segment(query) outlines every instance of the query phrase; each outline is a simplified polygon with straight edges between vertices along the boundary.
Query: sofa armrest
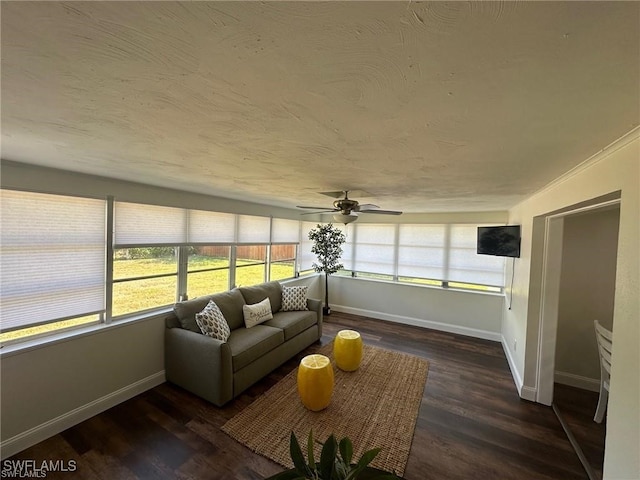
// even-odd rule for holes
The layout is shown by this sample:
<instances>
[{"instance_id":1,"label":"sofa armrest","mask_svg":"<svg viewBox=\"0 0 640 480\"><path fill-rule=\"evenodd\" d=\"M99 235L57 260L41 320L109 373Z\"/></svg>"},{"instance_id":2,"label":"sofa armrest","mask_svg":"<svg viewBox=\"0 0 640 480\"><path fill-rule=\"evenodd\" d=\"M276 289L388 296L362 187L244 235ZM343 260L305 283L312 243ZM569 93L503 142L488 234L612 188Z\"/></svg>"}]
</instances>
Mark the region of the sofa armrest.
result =
<instances>
[{"instance_id":1,"label":"sofa armrest","mask_svg":"<svg viewBox=\"0 0 640 480\"><path fill-rule=\"evenodd\" d=\"M316 312L319 335L320 338L322 335L323 320L323 316L322 301L315 299L307 298L307 306L309 310Z\"/></svg>"},{"instance_id":2,"label":"sofa armrest","mask_svg":"<svg viewBox=\"0 0 640 480\"><path fill-rule=\"evenodd\" d=\"M233 398L233 377L231 351L228 344L208 336L180 328L165 328L165 368L167 380L217 405L221 406Z\"/></svg>"}]
</instances>

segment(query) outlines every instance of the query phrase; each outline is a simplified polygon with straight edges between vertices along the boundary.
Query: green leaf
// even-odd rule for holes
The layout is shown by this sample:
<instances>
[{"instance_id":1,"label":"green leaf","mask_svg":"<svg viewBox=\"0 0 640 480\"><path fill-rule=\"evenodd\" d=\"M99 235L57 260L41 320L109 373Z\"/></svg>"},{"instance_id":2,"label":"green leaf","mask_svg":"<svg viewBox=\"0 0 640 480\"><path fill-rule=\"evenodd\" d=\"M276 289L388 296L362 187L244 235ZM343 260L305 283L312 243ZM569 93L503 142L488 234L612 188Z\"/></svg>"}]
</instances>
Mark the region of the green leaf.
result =
<instances>
[{"instance_id":1,"label":"green leaf","mask_svg":"<svg viewBox=\"0 0 640 480\"><path fill-rule=\"evenodd\" d=\"M325 480L329 480L333 477L334 466L336 458L337 448L337 443L332 433L324 444L321 452L320 465L320 470L321 478Z\"/></svg>"},{"instance_id":2,"label":"green leaf","mask_svg":"<svg viewBox=\"0 0 640 480\"><path fill-rule=\"evenodd\" d=\"M307 446L308 464L311 471L314 472L317 470L314 454L313 435L312 430L310 430L308 438Z\"/></svg>"},{"instance_id":3,"label":"green leaf","mask_svg":"<svg viewBox=\"0 0 640 480\"><path fill-rule=\"evenodd\" d=\"M278 473L264 480L305 480L305 477L300 474L296 469L291 469Z\"/></svg>"},{"instance_id":4,"label":"green leaf","mask_svg":"<svg viewBox=\"0 0 640 480\"><path fill-rule=\"evenodd\" d=\"M357 463L358 467L364 467L368 465L375 457L380 451L382 449L378 448L375 448L364 453L360 459Z\"/></svg>"},{"instance_id":5,"label":"green leaf","mask_svg":"<svg viewBox=\"0 0 640 480\"><path fill-rule=\"evenodd\" d=\"M311 474L303 456L299 443L293 431L292 430L290 440L290 455L296 469L300 474L310 476Z\"/></svg>"},{"instance_id":6,"label":"green leaf","mask_svg":"<svg viewBox=\"0 0 640 480\"><path fill-rule=\"evenodd\" d=\"M358 462L355 469L351 473L347 478L348 480L357 479L359 474L366 469L368 464L374 459L381 449L377 448L368 451L364 453Z\"/></svg>"},{"instance_id":7,"label":"green leaf","mask_svg":"<svg viewBox=\"0 0 640 480\"><path fill-rule=\"evenodd\" d=\"M339 446L340 453L343 460L346 465L350 465L353 453L353 447L352 443L349 438L345 437L345 438L341 439Z\"/></svg>"}]
</instances>

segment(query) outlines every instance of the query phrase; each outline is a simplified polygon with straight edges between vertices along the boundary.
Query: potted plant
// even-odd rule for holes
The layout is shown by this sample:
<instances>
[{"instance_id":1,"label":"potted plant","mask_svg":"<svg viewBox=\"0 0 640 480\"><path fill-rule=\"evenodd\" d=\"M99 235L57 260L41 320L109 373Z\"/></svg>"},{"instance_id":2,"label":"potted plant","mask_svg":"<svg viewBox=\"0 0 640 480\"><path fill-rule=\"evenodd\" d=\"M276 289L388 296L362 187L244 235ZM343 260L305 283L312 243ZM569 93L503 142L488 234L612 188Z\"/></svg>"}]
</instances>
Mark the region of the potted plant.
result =
<instances>
[{"instance_id":1,"label":"potted plant","mask_svg":"<svg viewBox=\"0 0 640 480\"><path fill-rule=\"evenodd\" d=\"M358 480L381 479L397 480L401 478L394 474L369 466L369 463L373 460L380 450L379 448L373 449L364 453L356 463L352 463L353 446L350 440L345 437L338 443L333 434L322 444L322 448L319 462L315 461L313 446L313 436L311 431L309 434L307 448L307 459L305 459L295 434L292 431L290 439L290 455L295 467L267 478L267 480L330 480Z\"/></svg>"},{"instance_id":2,"label":"potted plant","mask_svg":"<svg viewBox=\"0 0 640 480\"><path fill-rule=\"evenodd\" d=\"M314 270L319 273L325 272L325 304L323 310L324 315L331 315L328 299L328 279L329 275L337 272L344 266L339 263L342 252L341 246L345 241L345 234L338 228L330 223L326 225L318 224L316 228L312 229L309 233L309 239L315 242L311 250L318 257L318 263L313 263Z\"/></svg>"}]
</instances>

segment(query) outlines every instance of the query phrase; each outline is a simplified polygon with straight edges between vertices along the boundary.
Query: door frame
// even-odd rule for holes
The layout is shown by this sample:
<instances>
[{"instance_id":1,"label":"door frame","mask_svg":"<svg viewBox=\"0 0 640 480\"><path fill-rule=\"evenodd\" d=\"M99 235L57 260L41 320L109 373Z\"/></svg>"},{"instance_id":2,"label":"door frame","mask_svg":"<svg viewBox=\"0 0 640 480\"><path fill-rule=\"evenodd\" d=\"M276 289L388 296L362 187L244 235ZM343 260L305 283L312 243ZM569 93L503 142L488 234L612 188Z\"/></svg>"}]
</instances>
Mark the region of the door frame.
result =
<instances>
[{"instance_id":1,"label":"door frame","mask_svg":"<svg viewBox=\"0 0 640 480\"><path fill-rule=\"evenodd\" d=\"M552 213L545 216L545 225L542 270L542 279L540 300L538 338L536 366L536 390L535 401L545 405L551 405L553 400L555 372L555 355L557 338L558 316L558 309L560 297L560 282L562 267L562 255L564 228L564 219L574 214L597 210L615 205L620 205L621 198L615 199L584 206L569 209L556 213Z\"/></svg>"}]
</instances>

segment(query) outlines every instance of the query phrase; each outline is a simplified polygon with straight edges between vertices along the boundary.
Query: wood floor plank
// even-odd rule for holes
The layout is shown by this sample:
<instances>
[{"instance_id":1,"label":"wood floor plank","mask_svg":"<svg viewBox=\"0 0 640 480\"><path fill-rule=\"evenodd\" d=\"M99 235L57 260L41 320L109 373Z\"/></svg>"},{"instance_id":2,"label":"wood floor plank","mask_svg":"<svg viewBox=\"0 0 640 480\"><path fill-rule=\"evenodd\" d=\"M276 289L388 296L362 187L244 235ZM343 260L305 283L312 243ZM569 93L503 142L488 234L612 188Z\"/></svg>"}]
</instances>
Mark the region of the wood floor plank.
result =
<instances>
[{"instance_id":1,"label":"wood floor plank","mask_svg":"<svg viewBox=\"0 0 640 480\"><path fill-rule=\"evenodd\" d=\"M521 400L518 395L501 345L496 342L335 312L325 322L321 344L329 344L339 330L347 328L358 330L366 343L423 357L431 363L405 475L406 479L463 480L471 478L512 479L587 479L586 475L551 408ZM307 351L300 353L221 409L171 384L163 384L16 455L13 459L76 459L79 469L73 478L210 479L259 479L281 471L277 464L252 452L223 433L220 427L296 367Z\"/></svg>"}]
</instances>

